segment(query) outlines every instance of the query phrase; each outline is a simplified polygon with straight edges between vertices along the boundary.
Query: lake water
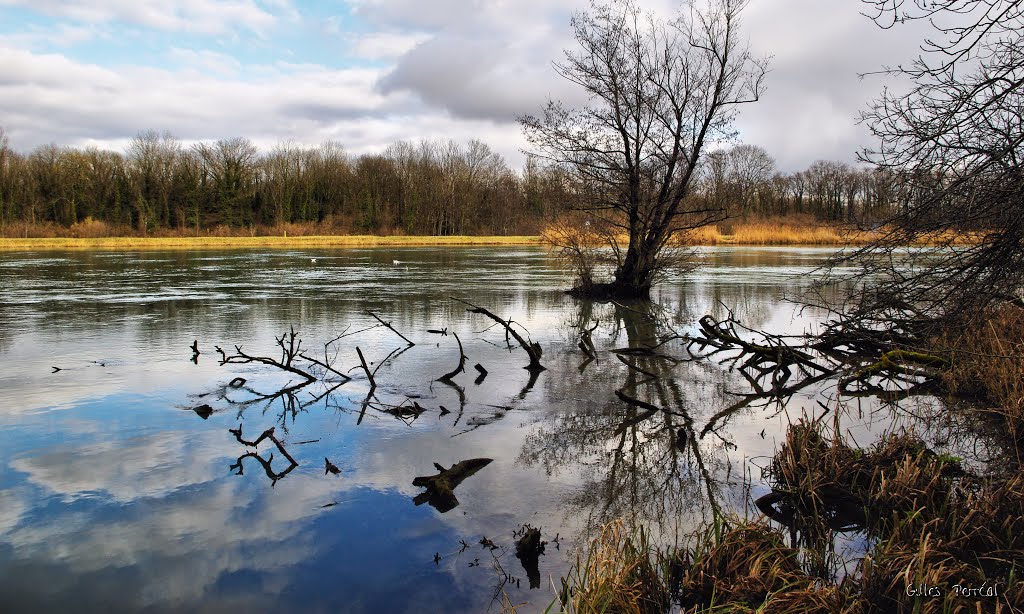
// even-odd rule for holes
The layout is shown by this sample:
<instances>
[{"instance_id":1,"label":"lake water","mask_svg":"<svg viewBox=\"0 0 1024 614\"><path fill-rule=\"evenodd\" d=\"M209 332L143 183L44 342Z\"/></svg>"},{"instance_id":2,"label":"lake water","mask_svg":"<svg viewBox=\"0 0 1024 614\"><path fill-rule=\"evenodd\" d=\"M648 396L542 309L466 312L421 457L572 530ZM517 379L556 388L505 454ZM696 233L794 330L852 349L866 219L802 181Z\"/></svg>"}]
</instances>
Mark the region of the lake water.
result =
<instances>
[{"instance_id":1,"label":"lake water","mask_svg":"<svg viewBox=\"0 0 1024 614\"><path fill-rule=\"evenodd\" d=\"M747 326L800 333L822 316L788 301L806 287L831 250L731 248L707 249L705 266L685 280L669 280L655 292L655 306L577 302L563 293L567 279L543 249L529 248L420 248L263 251L1 253L0 258L0 608L6 611L188 611L499 612L502 591L525 611L543 610L554 597L551 587L603 521L633 515L668 541L709 521L715 508L743 512L765 488L759 475L791 420L817 405L816 388L783 406L755 407L715 417L749 387L726 365L634 357L626 360L663 377L651 382L607 350L656 343L669 333L694 331L697 317L731 308ZM275 340L293 325L308 351L354 379L331 378L279 395L302 378L263 364L220 364L214 347L280 359ZM469 458L494 459L455 489L458 505L447 511L413 501L422 491L412 480ZM542 347L545 370L532 379L523 350L507 348L503 330L452 298L464 299L521 324ZM548 544L539 561L539 589L516 557L514 534L526 523L539 528ZM270 428L296 462L294 468L269 440L248 449L228 430L240 427L246 440ZM593 323L598 360L588 364L578 346L580 324ZM652 416L617 399L616 390L672 410ZM450 386L436 379L457 366L456 332L469 361ZM371 402L363 409L370 388L355 348L378 370ZM417 345L378 363L407 344L365 312L378 314ZM683 343L674 339L658 350L677 359L688 357ZM427 411L417 416L385 411L414 401ZM194 363L190 346L196 339L202 353ZM213 410L205 418L192 409L206 404ZM228 385L236 376L248 380L242 388ZM341 472L325 472L325 457ZM475 363L489 371L479 382Z\"/></svg>"}]
</instances>

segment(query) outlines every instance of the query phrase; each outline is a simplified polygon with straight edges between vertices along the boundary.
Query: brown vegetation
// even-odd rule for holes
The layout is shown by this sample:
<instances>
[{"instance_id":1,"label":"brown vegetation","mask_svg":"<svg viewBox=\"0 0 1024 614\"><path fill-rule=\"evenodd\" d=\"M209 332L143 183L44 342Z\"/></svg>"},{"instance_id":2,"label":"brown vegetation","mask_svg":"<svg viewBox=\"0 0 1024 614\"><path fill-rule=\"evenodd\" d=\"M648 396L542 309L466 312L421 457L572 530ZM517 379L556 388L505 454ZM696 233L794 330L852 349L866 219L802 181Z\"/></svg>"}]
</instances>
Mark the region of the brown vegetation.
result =
<instances>
[{"instance_id":1,"label":"brown vegetation","mask_svg":"<svg viewBox=\"0 0 1024 614\"><path fill-rule=\"evenodd\" d=\"M1024 601L1024 583L1018 573L1024 563L1024 479L1018 470L1002 476L976 476L962 470L958 460L933 453L920 439L905 433L885 436L867 451L851 446L833 429L818 421L793 424L772 465L772 480L777 492L784 493L789 516L788 529L799 537L789 546L783 533L765 520L719 519L713 526L695 535L685 547L660 551L624 533L621 526L605 530L592 546L583 574L570 575L569 587L562 590L563 607L569 612L590 612L587 603L613 603L612 593L626 605L613 611L644 612L643 603L675 601L683 612L729 611L744 612L920 612L971 611L1011 612ZM868 543L873 544L850 575L840 576L835 567L840 564L832 552L835 528L828 526L841 492L860 506ZM641 569L655 569L662 577L641 582L623 571ZM956 586L987 591L973 597L957 591ZM593 560L606 561L604 566L591 564Z\"/></svg>"},{"instance_id":2,"label":"brown vegetation","mask_svg":"<svg viewBox=\"0 0 1024 614\"><path fill-rule=\"evenodd\" d=\"M998 418L1010 438L1011 445L1018 451L1017 462L1024 465L1024 396L1024 308L1009 303L988 312L971 323L940 337L934 344L943 352L948 354L951 365L942 375L944 383L951 393L978 399L984 404L980 411Z\"/></svg>"}]
</instances>

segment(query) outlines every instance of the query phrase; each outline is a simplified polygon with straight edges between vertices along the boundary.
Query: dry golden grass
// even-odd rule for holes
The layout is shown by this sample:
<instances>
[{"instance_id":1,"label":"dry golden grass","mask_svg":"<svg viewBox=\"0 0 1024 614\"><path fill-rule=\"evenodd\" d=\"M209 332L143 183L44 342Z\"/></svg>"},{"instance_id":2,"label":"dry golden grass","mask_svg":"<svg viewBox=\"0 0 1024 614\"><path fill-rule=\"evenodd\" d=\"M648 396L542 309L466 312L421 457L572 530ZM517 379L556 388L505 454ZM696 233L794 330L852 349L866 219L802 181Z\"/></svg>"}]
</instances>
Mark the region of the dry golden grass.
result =
<instances>
[{"instance_id":1,"label":"dry golden grass","mask_svg":"<svg viewBox=\"0 0 1024 614\"><path fill-rule=\"evenodd\" d=\"M942 373L943 383L952 394L978 398L985 404L981 411L997 418L1007 435L1011 446L1016 448L1018 464L1024 465L1024 308L1007 304L984 314L972 322L944 335L935 341L936 351L949 356L950 368Z\"/></svg>"},{"instance_id":2,"label":"dry golden grass","mask_svg":"<svg viewBox=\"0 0 1024 614\"><path fill-rule=\"evenodd\" d=\"M781 245L830 246L861 245L870 240L874 234L849 229L842 225L824 223L807 216L789 216L775 219L766 219L732 220L715 225L704 226L687 232L683 243L708 246L722 245L777 246Z\"/></svg>"},{"instance_id":3,"label":"dry golden grass","mask_svg":"<svg viewBox=\"0 0 1024 614\"><path fill-rule=\"evenodd\" d=\"M578 558L567 580L563 579L563 588L560 600L562 611L571 614L594 614L614 612L624 614L654 614L664 612L668 604L668 593L656 562L652 562L653 553L643 532L637 534L627 531L621 519L602 527L600 535L592 541L585 561Z\"/></svg>"},{"instance_id":4,"label":"dry golden grass","mask_svg":"<svg viewBox=\"0 0 1024 614\"><path fill-rule=\"evenodd\" d=\"M158 229L147 236L129 227L87 218L69 227L49 223L9 225L0 232L0 249L142 249L152 245L159 249L259 247L290 247L292 240L307 241L309 246L466 245L531 245L545 243L544 237L558 236L564 229L557 223L535 236L473 236L451 237L407 236L398 228L385 229L375 235L353 235L351 225L345 220L329 219L322 222L288 223L242 227L219 226L202 230L197 236L194 229ZM787 245L826 246L862 245L877 237L876 233L853 230L841 225L823 223L805 215L762 220L731 221L690 230L681 240L683 244L704 246L727 245L776 246ZM919 239L914 245L927 245L977 242L978 235L945 233ZM582 224L582 216L569 214L565 219ZM624 246L629 237L619 235L616 240ZM80 239L97 240L91 243Z\"/></svg>"},{"instance_id":5,"label":"dry golden grass","mask_svg":"<svg viewBox=\"0 0 1024 614\"><path fill-rule=\"evenodd\" d=\"M225 237L210 236L188 237L122 237L88 238L0 238L0 250L57 250L80 249L86 250L155 249L166 250L272 248L388 247L423 246L466 246L541 245L541 237L529 236L383 236L365 235L344 235L340 236L265 236Z\"/></svg>"},{"instance_id":6,"label":"dry golden grass","mask_svg":"<svg viewBox=\"0 0 1024 614\"><path fill-rule=\"evenodd\" d=\"M839 425L802 421L789 427L784 444L773 458L771 480L776 492L785 493L790 509L803 507L793 525L803 546L800 550L786 545L784 533L764 520L719 519L684 547L661 552L634 544L635 537L618 522L605 528L576 575L563 582L563 596L571 597L566 612L645 612L637 605L666 599L666 588L680 612L967 612L1012 612L1024 599L1024 475L1018 470L986 478L963 471L956 460L933 453L920 438L904 433L886 435L868 449L853 448L840 434ZM830 550L835 531L824 526L835 517L828 501L841 491L862 505L870 550L853 571L837 582L835 573L821 574L813 549ZM997 590L998 595L967 597L955 591L955 586ZM663 575L661 580L637 580L640 567ZM937 596L926 595L927 586L939 591Z\"/></svg>"}]
</instances>

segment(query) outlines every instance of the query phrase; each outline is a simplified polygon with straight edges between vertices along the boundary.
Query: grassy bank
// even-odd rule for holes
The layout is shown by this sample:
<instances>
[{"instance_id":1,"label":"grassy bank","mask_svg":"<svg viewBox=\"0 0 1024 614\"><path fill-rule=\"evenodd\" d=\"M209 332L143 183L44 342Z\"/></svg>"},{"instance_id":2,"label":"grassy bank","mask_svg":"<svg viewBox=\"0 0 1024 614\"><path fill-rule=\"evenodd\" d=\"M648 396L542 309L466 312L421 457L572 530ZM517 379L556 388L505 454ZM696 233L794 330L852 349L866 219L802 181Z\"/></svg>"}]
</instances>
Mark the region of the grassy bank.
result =
<instances>
[{"instance_id":1,"label":"grassy bank","mask_svg":"<svg viewBox=\"0 0 1024 614\"><path fill-rule=\"evenodd\" d=\"M218 227L201 231L163 229L151 235L141 234L128 227L87 220L69 227L52 224L14 224L0 230L0 250L51 249L156 249L334 247L366 246L521 245L538 245L543 243L542 236L410 236L397 232L384 232L374 235L349 235L345 229L327 224L288 224L248 227ZM851 246L862 245L876 238L876 234L843 225L822 223L809 216L790 216L781 218L737 220L701 227L690 232L682 239L686 244L704 246L728 245L751 246Z\"/></svg>"},{"instance_id":2,"label":"grassy bank","mask_svg":"<svg viewBox=\"0 0 1024 614\"><path fill-rule=\"evenodd\" d=\"M569 613L621 612L654 613L677 608L682 612L1024 612L1024 309L1007 304L938 339L929 350L949 358L949 366L942 375L944 387L953 396L942 411L962 413L976 435L996 444L972 465L929 448L924 440L910 431L890 432L866 448L843 435L838 410L827 420L802 420L790 425L765 474L772 491L757 501L763 516L756 518L723 517L676 548L656 548L648 544L642 532L626 530L621 523L606 529L591 545L566 579L556 606ZM863 544L863 558L844 562L835 547L841 533ZM602 566L591 563L595 560L613 562Z\"/></svg>"},{"instance_id":3,"label":"grassy bank","mask_svg":"<svg viewBox=\"0 0 1024 614\"><path fill-rule=\"evenodd\" d=\"M628 533L619 523L605 529L567 579L558 602L564 612L579 614L610 612L650 613L670 611L673 605L683 612L1013 612L1024 603L1024 478L1018 470L984 478L964 472L956 459L934 454L920 439L904 434L887 436L867 450L857 448L819 423L799 423L790 427L785 444L773 460L774 481L781 511L789 518L783 529L765 519L722 518L678 548L652 549L640 533ZM833 539L844 516L839 503L856 508L868 548L865 556L842 574L843 563L834 553ZM787 534L792 527L799 542L795 548Z\"/></svg>"}]
</instances>

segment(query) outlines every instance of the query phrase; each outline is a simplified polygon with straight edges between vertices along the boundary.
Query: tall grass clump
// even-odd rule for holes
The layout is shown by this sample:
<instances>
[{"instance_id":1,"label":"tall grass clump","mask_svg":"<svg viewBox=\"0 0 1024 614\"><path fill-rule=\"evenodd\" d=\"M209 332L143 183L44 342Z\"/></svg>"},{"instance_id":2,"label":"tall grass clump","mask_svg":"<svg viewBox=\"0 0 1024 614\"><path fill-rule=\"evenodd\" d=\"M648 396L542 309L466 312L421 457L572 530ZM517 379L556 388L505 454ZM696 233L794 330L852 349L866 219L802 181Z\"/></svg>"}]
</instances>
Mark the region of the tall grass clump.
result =
<instances>
[{"instance_id":1,"label":"tall grass clump","mask_svg":"<svg viewBox=\"0 0 1024 614\"><path fill-rule=\"evenodd\" d=\"M629 532L621 519L605 525L590 545L585 559L579 556L568 577L563 579L559 600L563 612L570 614L620 613L625 614L654 614L666 611L669 605L669 597L662 557L650 544L647 533L641 529Z\"/></svg>"},{"instance_id":2,"label":"tall grass clump","mask_svg":"<svg viewBox=\"0 0 1024 614\"><path fill-rule=\"evenodd\" d=\"M936 341L938 348L949 355L951 367L942 376L946 386L952 393L982 401L981 411L997 418L1009 437L1011 447L1015 449L1017 467L1024 465L1024 456L1021 452L1024 447L1024 308L1011 304L1005 304L964 325L954 332L949 332Z\"/></svg>"}]
</instances>

